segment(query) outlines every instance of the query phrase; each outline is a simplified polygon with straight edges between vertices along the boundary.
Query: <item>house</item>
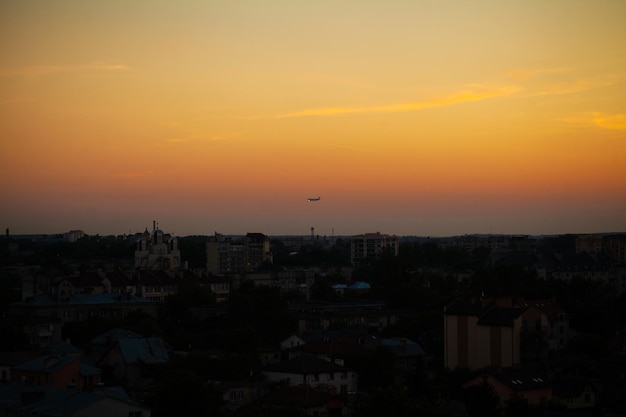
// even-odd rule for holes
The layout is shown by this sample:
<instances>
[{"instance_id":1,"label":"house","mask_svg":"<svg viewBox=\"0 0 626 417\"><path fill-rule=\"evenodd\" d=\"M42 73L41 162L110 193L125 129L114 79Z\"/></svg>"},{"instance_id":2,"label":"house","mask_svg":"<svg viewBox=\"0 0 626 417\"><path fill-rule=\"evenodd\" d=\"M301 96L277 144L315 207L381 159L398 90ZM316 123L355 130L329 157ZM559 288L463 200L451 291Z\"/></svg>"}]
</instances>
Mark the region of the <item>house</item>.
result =
<instances>
[{"instance_id":1,"label":"house","mask_svg":"<svg viewBox=\"0 0 626 417\"><path fill-rule=\"evenodd\" d=\"M161 338L155 337L124 337L117 340L113 345L102 357L97 364L103 369L103 373L115 381L126 385L133 389L140 390L147 389L152 377L154 366L169 362L169 348Z\"/></svg>"},{"instance_id":2,"label":"house","mask_svg":"<svg viewBox=\"0 0 626 417\"><path fill-rule=\"evenodd\" d=\"M465 388L475 385L479 385L485 381L490 385L499 396L502 408L504 407L507 401L516 398L524 399L532 406L548 405L552 397L552 385L546 376L533 373L524 370L511 368L489 368L467 382L462 386Z\"/></svg>"},{"instance_id":3,"label":"house","mask_svg":"<svg viewBox=\"0 0 626 417\"><path fill-rule=\"evenodd\" d=\"M31 348L35 350L42 349L54 340L59 340L61 336L63 322L60 318L41 315L38 315L36 311L33 316L21 314L19 315L12 314L11 318L0 319L0 324L5 328L10 327L23 332L28 338L28 342ZM14 343L20 344L21 342L16 340Z\"/></svg>"},{"instance_id":4,"label":"house","mask_svg":"<svg viewBox=\"0 0 626 417\"><path fill-rule=\"evenodd\" d=\"M597 394L593 382L587 378L575 377L567 377L555 381L552 393L554 402L555 402L563 406L567 409L578 409L591 408L595 406L597 398Z\"/></svg>"},{"instance_id":5,"label":"house","mask_svg":"<svg viewBox=\"0 0 626 417\"><path fill-rule=\"evenodd\" d=\"M151 417L151 410L132 402L124 390L118 387L99 389L92 392L84 392L73 390L62 390L49 387L27 385L11 384L0 387L0 415L52 417Z\"/></svg>"},{"instance_id":6,"label":"house","mask_svg":"<svg viewBox=\"0 0 626 417\"><path fill-rule=\"evenodd\" d=\"M345 395L357 392L357 388L358 378L356 373L350 369L328 360L321 359L313 356L304 355L273 365L268 365L262 368L262 372L269 381L278 382L284 382L290 386L303 386L307 385L314 388L332 391Z\"/></svg>"},{"instance_id":7,"label":"house","mask_svg":"<svg viewBox=\"0 0 626 417\"><path fill-rule=\"evenodd\" d=\"M135 287L135 292L138 296L143 297L149 300L159 302L164 301L167 296L176 294L178 287L178 282L168 271L160 270L140 270L138 271L134 281Z\"/></svg>"},{"instance_id":8,"label":"house","mask_svg":"<svg viewBox=\"0 0 626 417\"><path fill-rule=\"evenodd\" d=\"M211 383L212 387L220 393L225 409L231 412L236 411L250 403L263 397L271 391L271 386L267 381L255 380L230 380L226 381L216 381Z\"/></svg>"},{"instance_id":9,"label":"house","mask_svg":"<svg viewBox=\"0 0 626 417\"><path fill-rule=\"evenodd\" d=\"M278 415L316 416L338 416L345 415L345 410L344 402L338 397L328 392L319 391L308 386L281 386L256 401L245 407L245 411L254 414L255 410L261 409L265 412L274 413Z\"/></svg>"},{"instance_id":10,"label":"house","mask_svg":"<svg viewBox=\"0 0 626 417\"><path fill-rule=\"evenodd\" d=\"M52 319L59 319L63 322L86 321L90 318L122 317L133 311L141 311L156 318L158 310L157 303L146 298L133 295L129 293L75 294L61 295L57 293L52 295L38 295L27 301L10 304L10 313L18 317L48 317Z\"/></svg>"},{"instance_id":11,"label":"house","mask_svg":"<svg viewBox=\"0 0 626 417\"><path fill-rule=\"evenodd\" d=\"M541 358L547 348L546 339L548 324L547 315L536 307L529 305L513 305L512 299L502 298L490 300L457 300L446 308L444 314L445 364L448 369L461 368L478 369L489 366L500 367L509 367Z\"/></svg>"},{"instance_id":12,"label":"house","mask_svg":"<svg viewBox=\"0 0 626 417\"><path fill-rule=\"evenodd\" d=\"M11 372L14 367L27 362L31 360L35 357L32 352L28 351L24 351L6 352L2 351L4 352L0 352L0 383L7 383L11 381Z\"/></svg>"},{"instance_id":13,"label":"house","mask_svg":"<svg viewBox=\"0 0 626 417\"><path fill-rule=\"evenodd\" d=\"M394 370L399 377L402 378L407 375L413 373L418 369L423 368L426 355L426 353L418 343L410 339L402 337L401 338L395 337L397 338L385 338L381 340L381 345L389 348L395 357Z\"/></svg>"},{"instance_id":14,"label":"house","mask_svg":"<svg viewBox=\"0 0 626 417\"><path fill-rule=\"evenodd\" d=\"M13 367L11 374L11 381L18 383L25 383L63 389L67 389L71 388L81 390L87 390L96 387L100 382L100 370L82 361L82 353L62 353L42 355L34 359Z\"/></svg>"}]
</instances>

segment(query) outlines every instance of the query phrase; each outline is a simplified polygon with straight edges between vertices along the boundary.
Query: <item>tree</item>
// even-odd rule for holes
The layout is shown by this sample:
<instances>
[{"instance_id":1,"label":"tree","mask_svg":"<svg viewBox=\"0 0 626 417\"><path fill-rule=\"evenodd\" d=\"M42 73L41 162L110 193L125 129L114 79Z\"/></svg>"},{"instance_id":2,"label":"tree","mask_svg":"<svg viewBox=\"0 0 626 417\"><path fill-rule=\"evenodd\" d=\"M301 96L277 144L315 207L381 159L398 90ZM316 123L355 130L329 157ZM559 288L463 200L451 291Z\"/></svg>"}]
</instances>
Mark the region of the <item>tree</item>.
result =
<instances>
[{"instance_id":1,"label":"tree","mask_svg":"<svg viewBox=\"0 0 626 417\"><path fill-rule=\"evenodd\" d=\"M500 398L485 378L480 384L469 386L463 390L466 411L469 417L499 417L501 413L499 403L500 405Z\"/></svg>"}]
</instances>

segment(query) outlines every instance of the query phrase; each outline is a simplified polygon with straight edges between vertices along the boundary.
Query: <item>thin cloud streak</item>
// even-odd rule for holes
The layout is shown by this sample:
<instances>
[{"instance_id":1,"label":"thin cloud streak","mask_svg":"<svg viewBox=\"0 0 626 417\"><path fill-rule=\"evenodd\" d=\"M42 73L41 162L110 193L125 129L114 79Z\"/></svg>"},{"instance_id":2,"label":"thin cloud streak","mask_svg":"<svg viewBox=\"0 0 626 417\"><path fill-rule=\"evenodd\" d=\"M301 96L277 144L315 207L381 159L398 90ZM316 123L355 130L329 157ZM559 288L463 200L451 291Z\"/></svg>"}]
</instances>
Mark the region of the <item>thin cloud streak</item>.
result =
<instances>
[{"instance_id":1,"label":"thin cloud streak","mask_svg":"<svg viewBox=\"0 0 626 417\"><path fill-rule=\"evenodd\" d=\"M593 123L597 126L604 129L619 130L626 130L626 114L612 114L594 113L593 118Z\"/></svg>"},{"instance_id":2,"label":"thin cloud streak","mask_svg":"<svg viewBox=\"0 0 626 417\"><path fill-rule=\"evenodd\" d=\"M582 114L574 115L557 119L555 120L580 127L593 127L611 130L622 130L626 131L626 114L607 114L600 112L589 112Z\"/></svg>"},{"instance_id":3,"label":"thin cloud streak","mask_svg":"<svg viewBox=\"0 0 626 417\"><path fill-rule=\"evenodd\" d=\"M365 113L391 113L406 112L446 106L472 101L488 99L513 94L518 92L522 89L517 86L502 86L483 92L471 90L460 91L450 96L423 102L403 103L383 106L363 107L355 107L353 108L345 107L309 109L302 111L277 115L276 118L283 118L313 116L328 116L344 114Z\"/></svg>"}]
</instances>

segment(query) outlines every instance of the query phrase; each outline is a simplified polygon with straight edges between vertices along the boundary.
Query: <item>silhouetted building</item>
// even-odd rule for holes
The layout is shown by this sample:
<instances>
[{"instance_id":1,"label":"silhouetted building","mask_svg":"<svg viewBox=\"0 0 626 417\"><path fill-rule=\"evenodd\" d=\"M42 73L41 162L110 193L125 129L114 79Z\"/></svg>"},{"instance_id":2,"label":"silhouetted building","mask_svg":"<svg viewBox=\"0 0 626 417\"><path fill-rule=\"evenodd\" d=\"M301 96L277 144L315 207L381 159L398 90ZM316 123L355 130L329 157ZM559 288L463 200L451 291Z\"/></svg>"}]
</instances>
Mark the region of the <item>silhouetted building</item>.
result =
<instances>
[{"instance_id":1,"label":"silhouetted building","mask_svg":"<svg viewBox=\"0 0 626 417\"><path fill-rule=\"evenodd\" d=\"M384 253L388 253L394 256L397 256L399 251L399 240L397 236L385 235L377 232L353 236L351 240L351 261L353 265L362 265L373 259L379 259Z\"/></svg>"},{"instance_id":2,"label":"silhouetted building","mask_svg":"<svg viewBox=\"0 0 626 417\"><path fill-rule=\"evenodd\" d=\"M249 233L242 239L236 239L216 233L214 236L210 237L206 245L207 265L207 272L215 274L238 274L255 271L263 264L272 262L269 237L260 233Z\"/></svg>"},{"instance_id":3,"label":"silhouetted building","mask_svg":"<svg viewBox=\"0 0 626 417\"><path fill-rule=\"evenodd\" d=\"M138 239L135 254L135 268L144 269L152 269L171 270L181 268L181 256L177 239L168 234L165 234L159 229L154 222L152 234L146 229L141 238Z\"/></svg>"}]
</instances>

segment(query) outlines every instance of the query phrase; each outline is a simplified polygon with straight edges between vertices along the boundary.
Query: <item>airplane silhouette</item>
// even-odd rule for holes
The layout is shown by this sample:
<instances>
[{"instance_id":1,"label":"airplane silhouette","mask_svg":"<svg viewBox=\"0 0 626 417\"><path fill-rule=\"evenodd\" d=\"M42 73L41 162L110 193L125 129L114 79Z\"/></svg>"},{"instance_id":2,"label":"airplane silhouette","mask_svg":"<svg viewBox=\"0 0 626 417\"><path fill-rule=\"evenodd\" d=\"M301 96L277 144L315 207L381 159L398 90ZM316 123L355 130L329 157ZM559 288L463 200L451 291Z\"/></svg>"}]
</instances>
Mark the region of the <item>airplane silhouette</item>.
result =
<instances>
[{"instance_id":1,"label":"airplane silhouette","mask_svg":"<svg viewBox=\"0 0 626 417\"><path fill-rule=\"evenodd\" d=\"M317 198L313 197L307 198L308 201L311 202L319 201L320 199L319 195Z\"/></svg>"}]
</instances>

